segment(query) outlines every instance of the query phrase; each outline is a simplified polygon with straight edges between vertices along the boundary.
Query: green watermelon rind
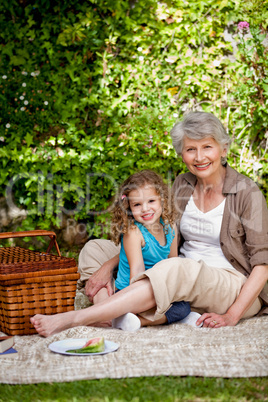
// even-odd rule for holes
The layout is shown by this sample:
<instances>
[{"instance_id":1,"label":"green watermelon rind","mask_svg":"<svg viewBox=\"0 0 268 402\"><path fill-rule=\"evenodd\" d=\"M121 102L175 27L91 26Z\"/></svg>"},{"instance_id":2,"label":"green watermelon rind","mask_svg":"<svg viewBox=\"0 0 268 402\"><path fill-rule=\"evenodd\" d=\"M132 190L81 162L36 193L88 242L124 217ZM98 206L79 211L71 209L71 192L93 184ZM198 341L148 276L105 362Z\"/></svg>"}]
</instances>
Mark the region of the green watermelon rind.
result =
<instances>
[{"instance_id":1,"label":"green watermelon rind","mask_svg":"<svg viewBox=\"0 0 268 402\"><path fill-rule=\"evenodd\" d=\"M104 338L101 338L100 342L98 344L90 345L86 347L81 348L72 350L66 350L67 353L99 353L104 351L105 349L105 345Z\"/></svg>"}]
</instances>

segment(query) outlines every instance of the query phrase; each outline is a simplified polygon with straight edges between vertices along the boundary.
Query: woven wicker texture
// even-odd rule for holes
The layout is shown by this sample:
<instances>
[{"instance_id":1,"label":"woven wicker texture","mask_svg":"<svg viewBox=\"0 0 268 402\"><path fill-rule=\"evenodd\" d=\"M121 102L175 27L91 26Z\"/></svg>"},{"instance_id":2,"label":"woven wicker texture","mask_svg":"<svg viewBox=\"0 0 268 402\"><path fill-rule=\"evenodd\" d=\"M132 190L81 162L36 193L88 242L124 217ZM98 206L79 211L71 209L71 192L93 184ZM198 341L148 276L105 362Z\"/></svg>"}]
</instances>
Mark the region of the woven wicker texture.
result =
<instances>
[{"instance_id":1,"label":"woven wicker texture","mask_svg":"<svg viewBox=\"0 0 268 402\"><path fill-rule=\"evenodd\" d=\"M0 247L0 311L1 317L0 330L10 335L25 335L37 333L30 322L30 317L36 314L54 314L69 311L74 309L74 302L76 291L77 280L79 277L75 260L71 258L62 257L56 244L56 237L54 233L42 231L41 235L47 235L52 238L49 249L55 244L59 255L37 252L18 247ZM29 235L34 236L35 231L31 231ZM40 230L35 233L40 237ZM22 232L27 236L29 232ZM1 234L1 239L6 234ZM9 232L7 237L11 237ZM20 231L20 236L13 237L22 237Z\"/></svg>"}]
</instances>

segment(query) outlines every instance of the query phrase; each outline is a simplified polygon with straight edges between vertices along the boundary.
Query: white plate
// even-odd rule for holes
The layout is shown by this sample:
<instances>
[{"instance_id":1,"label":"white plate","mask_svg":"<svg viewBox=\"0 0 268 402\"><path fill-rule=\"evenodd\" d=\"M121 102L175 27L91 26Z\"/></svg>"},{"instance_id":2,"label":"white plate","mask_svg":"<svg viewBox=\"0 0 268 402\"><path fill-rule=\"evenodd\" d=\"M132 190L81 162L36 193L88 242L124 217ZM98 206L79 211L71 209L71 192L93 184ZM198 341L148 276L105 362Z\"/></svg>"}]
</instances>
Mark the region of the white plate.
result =
<instances>
[{"instance_id":1,"label":"white plate","mask_svg":"<svg viewBox=\"0 0 268 402\"><path fill-rule=\"evenodd\" d=\"M70 338L63 340L54 342L49 345L49 349L54 352L57 353L66 355L83 356L88 356L101 355L109 353L116 351L119 347L119 344L115 343L114 342L105 340L105 349L103 352L89 353L71 353L66 351L69 350L82 348L85 345L88 340L87 338L77 339Z\"/></svg>"}]
</instances>

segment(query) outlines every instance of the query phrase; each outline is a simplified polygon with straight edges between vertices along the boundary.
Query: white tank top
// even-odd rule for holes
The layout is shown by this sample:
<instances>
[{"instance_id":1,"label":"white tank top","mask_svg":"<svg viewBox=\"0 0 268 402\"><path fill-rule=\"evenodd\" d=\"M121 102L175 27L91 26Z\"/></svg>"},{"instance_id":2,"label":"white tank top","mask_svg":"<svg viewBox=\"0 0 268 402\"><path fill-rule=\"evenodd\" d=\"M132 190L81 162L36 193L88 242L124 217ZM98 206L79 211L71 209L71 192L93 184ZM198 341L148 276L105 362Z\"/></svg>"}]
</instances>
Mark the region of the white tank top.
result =
<instances>
[{"instance_id":1,"label":"white tank top","mask_svg":"<svg viewBox=\"0 0 268 402\"><path fill-rule=\"evenodd\" d=\"M182 217L180 224L180 231L185 241L180 250L180 257L190 258L196 260L196 261L203 260L207 265L218 268L224 268L235 269L226 258L223 253L220 246L220 234L224 209L225 203L225 199L215 208L205 213L198 209L194 202L193 197L191 196Z\"/></svg>"}]
</instances>

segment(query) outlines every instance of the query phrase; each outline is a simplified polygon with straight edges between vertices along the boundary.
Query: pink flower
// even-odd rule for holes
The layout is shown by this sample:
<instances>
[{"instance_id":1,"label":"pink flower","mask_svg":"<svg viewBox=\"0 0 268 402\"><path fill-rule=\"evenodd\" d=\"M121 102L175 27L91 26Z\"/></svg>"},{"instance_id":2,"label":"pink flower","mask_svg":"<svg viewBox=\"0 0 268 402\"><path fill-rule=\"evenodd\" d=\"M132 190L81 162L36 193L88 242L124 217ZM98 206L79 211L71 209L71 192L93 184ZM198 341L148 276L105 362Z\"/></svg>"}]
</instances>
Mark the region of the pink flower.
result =
<instances>
[{"instance_id":1,"label":"pink flower","mask_svg":"<svg viewBox=\"0 0 268 402\"><path fill-rule=\"evenodd\" d=\"M240 31L243 30L248 30L249 28L249 23L245 21L241 22L238 23L238 28Z\"/></svg>"}]
</instances>

